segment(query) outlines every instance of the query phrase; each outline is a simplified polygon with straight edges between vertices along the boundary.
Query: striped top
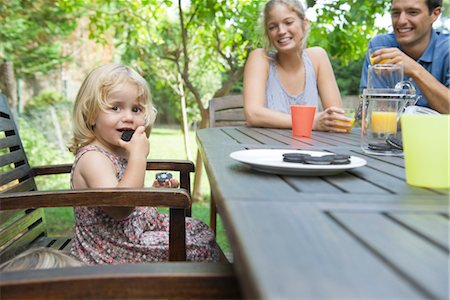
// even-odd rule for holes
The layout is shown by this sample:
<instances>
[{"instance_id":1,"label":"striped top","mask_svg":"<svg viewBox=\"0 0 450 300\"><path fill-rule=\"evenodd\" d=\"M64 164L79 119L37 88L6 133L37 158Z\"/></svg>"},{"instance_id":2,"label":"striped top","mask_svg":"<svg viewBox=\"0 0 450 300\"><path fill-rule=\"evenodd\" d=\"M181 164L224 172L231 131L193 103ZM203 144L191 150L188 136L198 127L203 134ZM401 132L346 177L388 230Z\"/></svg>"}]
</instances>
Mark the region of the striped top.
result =
<instances>
[{"instance_id":1,"label":"striped top","mask_svg":"<svg viewBox=\"0 0 450 300\"><path fill-rule=\"evenodd\" d=\"M270 60L269 75L266 84L266 107L272 110L290 114L290 105L312 105L318 107L319 105L319 97L317 87L317 83L315 71L311 60L305 50L302 55L305 68L305 87L304 91L297 95L291 95L285 90L280 81L277 70L275 58L274 54L269 54Z\"/></svg>"}]
</instances>

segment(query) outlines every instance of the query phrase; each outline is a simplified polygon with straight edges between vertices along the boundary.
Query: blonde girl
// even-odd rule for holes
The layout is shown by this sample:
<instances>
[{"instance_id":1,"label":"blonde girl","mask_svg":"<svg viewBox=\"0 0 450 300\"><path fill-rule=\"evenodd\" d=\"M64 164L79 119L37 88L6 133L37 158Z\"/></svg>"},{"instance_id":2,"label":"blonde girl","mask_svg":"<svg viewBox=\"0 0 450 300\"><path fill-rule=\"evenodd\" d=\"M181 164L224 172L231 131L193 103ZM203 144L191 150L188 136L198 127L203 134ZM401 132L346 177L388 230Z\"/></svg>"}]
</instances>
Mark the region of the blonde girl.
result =
<instances>
[{"instance_id":1,"label":"blonde girl","mask_svg":"<svg viewBox=\"0 0 450 300\"><path fill-rule=\"evenodd\" d=\"M69 148L75 155L75 161L72 168L71 179L72 189L120 187L137 188L144 187L146 163L150 147L148 137L156 115L148 85L144 78L134 70L122 64L109 64L94 69L83 82L76 99L73 112L73 138ZM103 208L77 207L75 211L76 225L72 254L87 264L106 263L110 264L121 263L161 261L168 260L168 229L169 219L168 215L159 213L154 207L115 207ZM218 252L213 233L205 223L189 218L186 222L187 260L218 260ZM153 186L179 187L178 180L172 179L164 183L153 182ZM121 137L124 131L135 131L130 141L123 141Z\"/></svg>"}]
</instances>

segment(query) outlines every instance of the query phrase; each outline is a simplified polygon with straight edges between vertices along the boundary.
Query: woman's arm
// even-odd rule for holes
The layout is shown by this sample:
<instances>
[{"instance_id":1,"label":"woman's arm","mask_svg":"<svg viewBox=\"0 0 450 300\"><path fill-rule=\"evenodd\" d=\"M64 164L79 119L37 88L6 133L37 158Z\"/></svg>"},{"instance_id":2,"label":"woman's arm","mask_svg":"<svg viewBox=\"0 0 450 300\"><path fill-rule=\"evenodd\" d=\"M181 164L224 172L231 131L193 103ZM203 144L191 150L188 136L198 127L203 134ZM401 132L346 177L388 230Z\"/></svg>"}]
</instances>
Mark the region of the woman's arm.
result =
<instances>
[{"instance_id":1,"label":"woman's arm","mask_svg":"<svg viewBox=\"0 0 450 300\"><path fill-rule=\"evenodd\" d=\"M343 115L342 102L339 89L335 78L331 63L325 50L319 47L313 47L305 50L308 54L312 61L314 66L317 78L317 87L324 111L317 113L314 122L313 129L323 131L346 132L345 129L334 127L338 124L334 120L341 120L348 121L350 120Z\"/></svg>"},{"instance_id":2,"label":"woman's arm","mask_svg":"<svg viewBox=\"0 0 450 300\"><path fill-rule=\"evenodd\" d=\"M291 118L289 114L273 111L265 107L266 87L266 82L268 78L269 70L269 59L264 49L256 49L250 53L244 69L243 91L244 99L244 108L246 120L248 126L257 127L287 128L291 128Z\"/></svg>"}]
</instances>

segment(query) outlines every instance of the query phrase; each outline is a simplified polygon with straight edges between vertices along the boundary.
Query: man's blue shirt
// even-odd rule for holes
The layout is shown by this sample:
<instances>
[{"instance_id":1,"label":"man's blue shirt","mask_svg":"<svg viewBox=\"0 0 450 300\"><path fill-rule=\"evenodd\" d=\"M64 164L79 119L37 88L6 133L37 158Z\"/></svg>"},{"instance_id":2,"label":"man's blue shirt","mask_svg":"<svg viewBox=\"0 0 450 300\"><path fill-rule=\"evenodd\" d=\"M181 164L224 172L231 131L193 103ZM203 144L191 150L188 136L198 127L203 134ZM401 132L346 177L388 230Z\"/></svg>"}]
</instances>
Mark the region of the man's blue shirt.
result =
<instances>
[{"instance_id":1,"label":"man's blue shirt","mask_svg":"<svg viewBox=\"0 0 450 300\"><path fill-rule=\"evenodd\" d=\"M450 46L450 35L438 32L433 29L430 42L424 53L417 62L421 65L439 81L448 88L450 88L450 62L449 58ZM395 38L394 32L389 34L379 35L374 37L369 43L368 49L373 47L382 46L387 48L396 47L402 50ZM361 90L367 87L367 75L368 67L370 64L368 50L364 60L362 71L360 85ZM408 80L412 82L416 88L417 94L422 96L416 105L429 107L429 103L412 79L405 76L403 80Z\"/></svg>"}]
</instances>

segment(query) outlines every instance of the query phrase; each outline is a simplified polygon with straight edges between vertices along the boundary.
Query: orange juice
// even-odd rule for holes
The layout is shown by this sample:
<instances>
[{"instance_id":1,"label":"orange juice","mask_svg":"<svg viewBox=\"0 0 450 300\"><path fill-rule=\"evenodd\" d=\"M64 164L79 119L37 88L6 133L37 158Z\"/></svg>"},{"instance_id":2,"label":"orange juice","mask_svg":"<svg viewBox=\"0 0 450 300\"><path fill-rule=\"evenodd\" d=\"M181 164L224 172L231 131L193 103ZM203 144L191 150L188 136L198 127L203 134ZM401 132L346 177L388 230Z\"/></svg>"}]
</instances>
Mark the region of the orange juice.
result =
<instances>
[{"instance_id":1,"label":"orange juice","mask_svg":"<svg viewBox=\"0 0 450 300\"><path fill-rule=\"evenodd\" d=\"M396 133L397 129L397 113L395 112L373 111L375 112L372 112L371 127L372 132L377 133L387 134L391 134Z\"/></svg>"},{"instance_id":2,"label":"orange juice","mask_svg":"<svg viewBox=\"0 0 450 300\"><path fill-rule=\"evenodd\" d=\"M340 125L336 125L335 127L340 129L344 129L348 132L350 132L354 124L355 119L352 117L350 121L336 120L335 121L339 124L339 123L343 125L350 125L350 127L342 126Z\"/></svg>"},{"instance_id":3,"label":"orange juice","mask_svg":"<svg viewBox=\"0 0 450 300\"><path fill-rule=\"evenodd\" d=\"M383 59L376 64L387 64L389 61L389 59ZM372 56L371 55L370 60L371 65L374 65L375 59L376 58Z\"/></svg>"}]
</instances>

